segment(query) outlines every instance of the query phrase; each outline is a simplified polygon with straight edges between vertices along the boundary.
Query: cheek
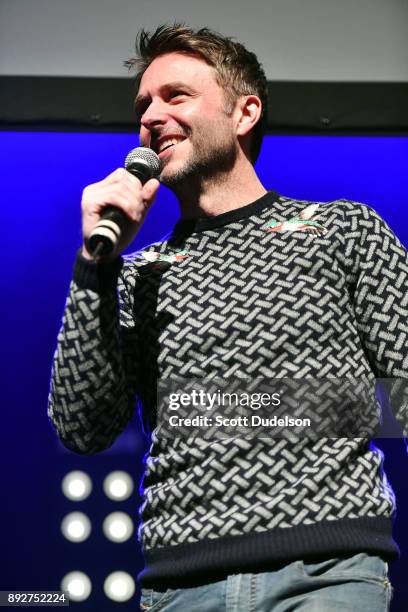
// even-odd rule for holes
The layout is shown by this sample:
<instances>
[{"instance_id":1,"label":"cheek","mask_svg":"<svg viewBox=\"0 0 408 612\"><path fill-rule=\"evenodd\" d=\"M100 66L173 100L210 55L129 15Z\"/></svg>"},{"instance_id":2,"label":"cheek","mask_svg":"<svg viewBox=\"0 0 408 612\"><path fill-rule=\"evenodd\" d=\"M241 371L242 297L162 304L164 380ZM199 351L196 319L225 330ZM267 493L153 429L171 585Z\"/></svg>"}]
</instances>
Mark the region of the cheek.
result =
<instances>
[{"instance_id":1,"label":"cheek","mask_svg":"<svg viewBox=\"0 0 408 612\"><path fill-rule=\"evenodd\" d=\"M219 121L223 113L215 101L194 101L195 103L187 104L184 106L180 106L179 112L175 111L174 117L181 123L184 121L193 127L196 125L210 122Z\"/></svg>"}]
</instances>

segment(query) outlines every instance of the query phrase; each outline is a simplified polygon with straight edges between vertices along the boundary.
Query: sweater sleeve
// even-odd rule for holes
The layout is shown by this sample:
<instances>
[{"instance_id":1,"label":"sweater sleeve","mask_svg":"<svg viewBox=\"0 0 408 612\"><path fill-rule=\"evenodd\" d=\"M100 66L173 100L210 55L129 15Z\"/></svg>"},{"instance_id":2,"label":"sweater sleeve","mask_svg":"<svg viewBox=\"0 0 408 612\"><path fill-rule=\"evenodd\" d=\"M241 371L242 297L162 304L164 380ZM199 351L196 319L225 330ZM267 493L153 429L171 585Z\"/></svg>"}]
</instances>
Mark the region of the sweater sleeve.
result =
<instances>
[{"instance_id":1,"label":"sweater sleeve","mask_svg":"<svg viewBox=\"0 0 408 612\"><path fill-rule=\"evenodd\" d=\"M358 331L366 354L376 377L382 379L390 395L390 404L397 419L403 428L404 436L408 438L408 252L384 220L371 208L363 204L354 203L354 207L347 212L348 218L345 248L346 259L351 265L353 272L353 304L356 317Z\"/></svg>"},{"instance_id":2,"label":"sweater sleeve","mask_svg":"<svg viewBox=\"0 0 408 612\"><path fill-rule=\"evenodd\" d=\"M78 253L63 317L62 326L59 333L53 363L48 405L48 416L64 446L80 454L91 454L109 448L122 431L134 413L137 393L138 350L137 335L133 318L127 304L125 284L119 278L123 262L122 258L105 264L96 264L85 259Z\"/></svg>"}]
</instances>

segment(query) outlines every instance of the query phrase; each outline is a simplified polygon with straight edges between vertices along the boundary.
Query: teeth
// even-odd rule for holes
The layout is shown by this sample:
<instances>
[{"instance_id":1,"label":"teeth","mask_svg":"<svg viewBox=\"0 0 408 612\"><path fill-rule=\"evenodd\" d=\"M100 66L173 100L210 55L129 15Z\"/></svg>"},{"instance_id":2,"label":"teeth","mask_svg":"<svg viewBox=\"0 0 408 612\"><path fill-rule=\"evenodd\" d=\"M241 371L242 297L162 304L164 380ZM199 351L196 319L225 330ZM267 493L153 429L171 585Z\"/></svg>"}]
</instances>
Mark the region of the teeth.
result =
<instances>
[{"instance_id":1,"label":"teeth","mask_svg":"<svg viewBox=\"0 0 408 612\"><path fill-rule=\"evenodd\" d=\"M158 151L159 153L169 146L175 144L185 139L173 138L171 138L166 140L161 143L160 144Z\"/></svg>"}]
</instances>

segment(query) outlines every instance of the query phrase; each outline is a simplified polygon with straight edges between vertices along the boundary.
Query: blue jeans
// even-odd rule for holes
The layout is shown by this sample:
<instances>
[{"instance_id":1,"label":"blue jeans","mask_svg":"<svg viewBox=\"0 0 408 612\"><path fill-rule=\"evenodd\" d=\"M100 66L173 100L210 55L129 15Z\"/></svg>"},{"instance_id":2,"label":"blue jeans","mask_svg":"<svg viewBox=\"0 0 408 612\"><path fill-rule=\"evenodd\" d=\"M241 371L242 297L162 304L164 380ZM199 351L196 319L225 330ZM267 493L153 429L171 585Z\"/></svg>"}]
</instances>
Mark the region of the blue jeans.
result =
<instances>
[{"instance_id":1,"label":"blue jeans","mask_svg":"<svg viewBox=\"0 0 408 612\"><path fill-rule=\"evenodd\" d=\"M388 564L378 556L360 553L353 556L332 559L317 563L292 562L279 570L253 574L248 573L231 575L224 580L202 586L178 589L169 589L162 592L150 589L142 589L140 610L144 612L328 612L388 612L393 589L388 578Z\"/></svg>"}]
</instances>

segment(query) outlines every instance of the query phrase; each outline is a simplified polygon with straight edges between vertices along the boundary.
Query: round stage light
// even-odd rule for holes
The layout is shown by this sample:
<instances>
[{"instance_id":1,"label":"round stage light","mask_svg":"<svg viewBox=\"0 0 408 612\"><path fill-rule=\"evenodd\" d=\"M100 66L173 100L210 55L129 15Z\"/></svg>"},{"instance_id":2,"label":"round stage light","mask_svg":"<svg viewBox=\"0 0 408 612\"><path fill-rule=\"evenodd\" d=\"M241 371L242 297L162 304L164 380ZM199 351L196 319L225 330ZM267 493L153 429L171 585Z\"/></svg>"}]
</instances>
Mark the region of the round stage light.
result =
<instances>
[{"instance_id":1,"label":"round stage light","mask_svg":"<svg viewBox=\"0 0 408 612\"><path fill-rule=\"evenodd\" d=\"M69 573L64 576L61 582L61 590L68 591L69 596L70 600L75 601L82 601L86 600L89 596L91 592L92 588L90 579L85 573L78 571L74 571Z\"/></svg>"},{"instance_id":2,"label":"round stage light","mask_svg":"<svg viewBox=\"0 0 408 612\"><path fill-rule=\"evenodd\" d=\"M73 512L65 516L61 524L61 530L64 536L69 540L77 543L82 542L89 537L91 530L91 523L88 517L84 513L78 512Z\"/></svg>"},{"instance_id":3,"label":"round stage light","mask_svg":"<svg viewBox=\"0 0 408 612\"><path fill-rule=\"evenodd\" d=\"M132 536L134 528L132 520L129 515L123 512L113 512L104 519L103 526L103 532L107 538L114 542L121 543L126 541Z\"/></svg>"},{"instance_id":4,"label":"round stage light","mask_svg":"<svg viewBox=\"0 0 408 612\"><path fill-rule=\"evenodd\" d=\"M66 474L62 481L62 491L67 498L73 501L81 501L88 497L92 490L92 482L89 476L85 472L78 470Z\"/></svg>"},{"instance_id":5,"label":"round stage light","mask_svg":"<svg viewBox=\"0 0 408 612\"><path fill-rule=\"evenodd\" d=\"M103 488L106 495L111 499L115 501L122 501L129 498L133 491L134 487L133 481L130 475L123 471L114 471L106 477L103 483Z\"/></svg>"},{"instance_id":6,"label":"round stage light","mask_svg":"<svg viewBox=\"0 0 408 612\"><path fill-rule=\"evenodd\" d=\"M104 591L107 597L114 601L121 602L129 601L135 592L135 583L133 578L127 573L120 570L109 575L104 582Z\"/></svg>"}]
</instances>

